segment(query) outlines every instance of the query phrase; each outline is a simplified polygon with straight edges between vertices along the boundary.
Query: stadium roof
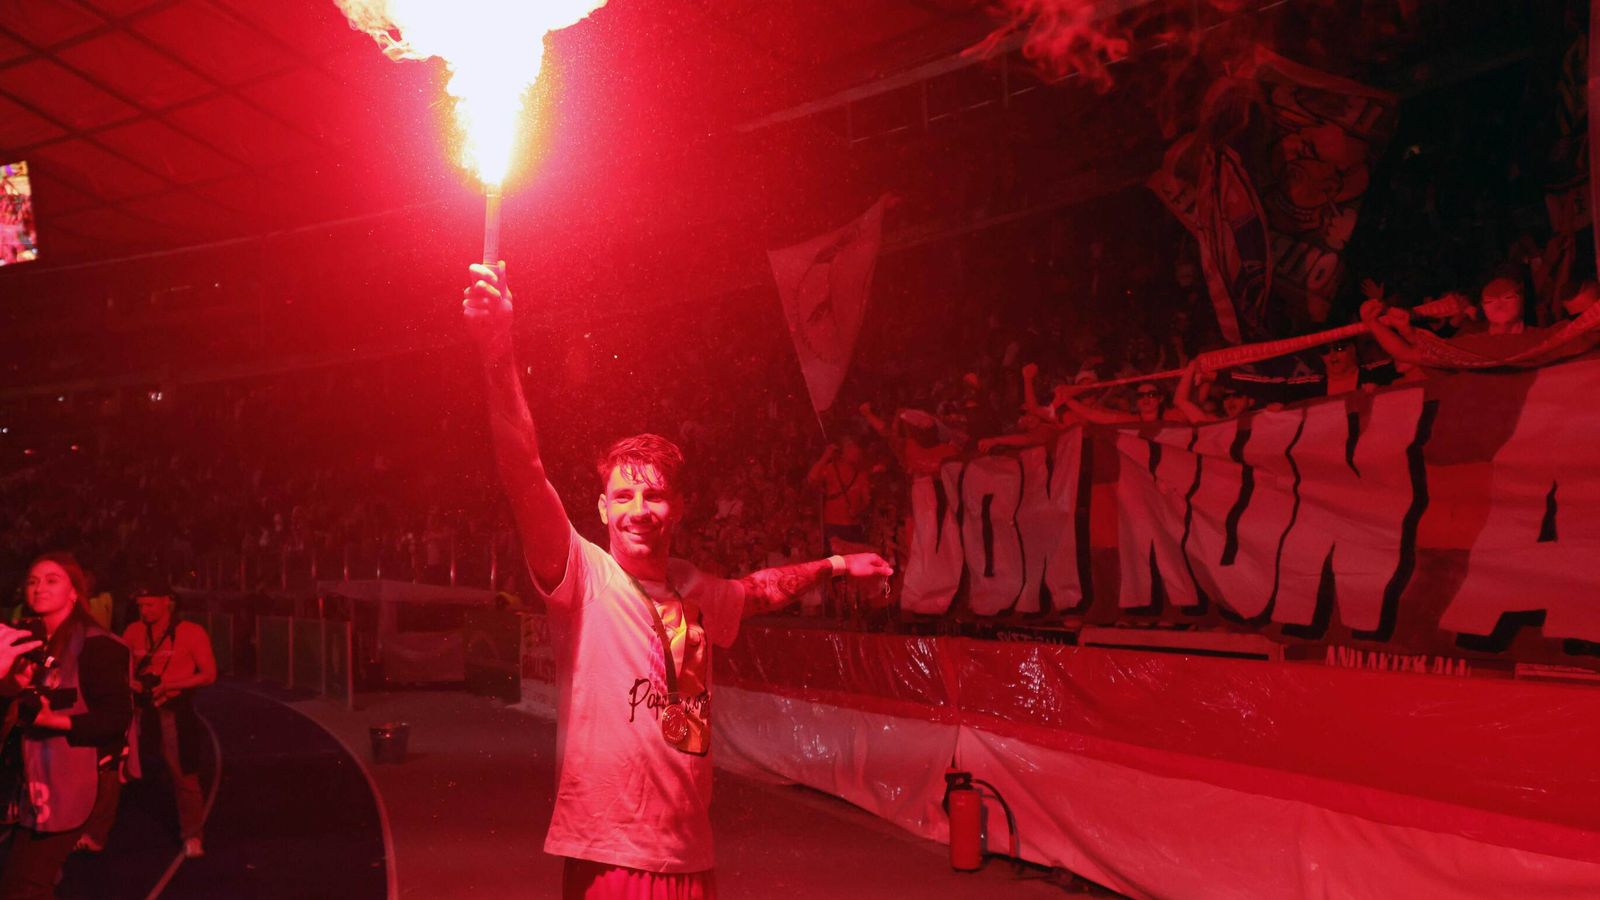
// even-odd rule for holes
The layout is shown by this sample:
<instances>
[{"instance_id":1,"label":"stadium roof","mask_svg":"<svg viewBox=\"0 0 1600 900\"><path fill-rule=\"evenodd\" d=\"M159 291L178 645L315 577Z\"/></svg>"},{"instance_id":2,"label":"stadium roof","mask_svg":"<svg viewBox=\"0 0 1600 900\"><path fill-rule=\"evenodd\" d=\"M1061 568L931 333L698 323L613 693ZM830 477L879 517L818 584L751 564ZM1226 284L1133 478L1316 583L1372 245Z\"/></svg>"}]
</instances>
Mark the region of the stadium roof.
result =
<instances>
[{"instance_id":1,"label":"stadium roof","mask_svg":"<svg viewBox=\"0 0 1600 900\"><path fill-rule=\"evenodd\" d=\"M25 266L37 275L56 268L306 227L417 203L463 180L447 162L438 64L390 62L366 36L352 30L331 0L58 0L4 4L0 27L0 162L27 160L31 169L41 258ZM948 57L979 40L995 26L983 4L969 0L856 0L847 4L750 0L613 0L590 19L552 38L551 67L560 79L559 132L612 152L647 152L772 120L862 84Z\"/></svg>"}]
</instances>

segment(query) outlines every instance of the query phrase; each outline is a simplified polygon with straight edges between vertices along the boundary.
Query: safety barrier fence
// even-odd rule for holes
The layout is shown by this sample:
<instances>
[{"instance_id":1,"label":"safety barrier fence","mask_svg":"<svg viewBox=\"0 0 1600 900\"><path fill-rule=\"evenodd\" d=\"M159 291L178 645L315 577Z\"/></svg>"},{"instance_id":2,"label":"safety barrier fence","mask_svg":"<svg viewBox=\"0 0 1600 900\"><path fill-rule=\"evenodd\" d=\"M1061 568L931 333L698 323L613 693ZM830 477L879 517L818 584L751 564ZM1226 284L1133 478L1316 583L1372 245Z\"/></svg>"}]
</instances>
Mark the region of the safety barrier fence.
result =
<instances>
[{"instance_id":1,"label":"safety barrier fence","mask_svg":"<svg viewBox=\"0 0 1600 900\"><path fill-rule=\"evenodd\" d=\"M459 538L453 535L441 542L437 560L430 565L421 554L413 553L391 541L358 541L330 547L280 545L249 550L209 553L197 558L165 560L161 568L182 574L182 587L199 591L282 591L312 589L320 580L394 580L449 586L486 587L500 583L507 567L519 564L516 551L503 549L511 544L508 531L493 537Z\"/></svg>"},{"instance_id":2,"label":"safety barrier fence","mask_svg":"<svg viewBox=\"0 0 1600 900\"><path fill-rule=\"evenodd\" d=\"M1486 889L1526 897L1600 895L1600 782L1587 758L1600 738L1600 691L1567 684L1359 670L1327 665L1044 644L769 627L747 623L737 644L715 656L715 757L722 767L759 771L834 794L924 837L948 841L943 776L952 765L997 786L1016 814L1023 858L1071 870L1131 896L1481 896ZM535 620L523 661L528 691L551 694L547 630ZM991 850L1008 846L999 808L989 812Z\"/></svg>"},{"instance_id":3,"label":"safety barrier fence","mask_svg":"<svg viewBox=\"0 0 1600 900\"><path fill-rule=\"evenodd\" d=\"M354 701L353 649L351 623L320 618L262 615L255 617L255 632L257 640L257 678L290 689L313 691L350 707Z\"/></svg>"},{"instance_id":4,"label":"safety barrier fence","mask_svg":"<svg viewBox=\"0 0 1600 900\"><path fill-rule=\"evenodd\" d=\"M237 671L237 662L235 656L235 638L234 617L232 613L201 610L185 611L184 618L197 623L204 627L211 640L212 647L219 675L234 675Z\"/></svg>"}]
</instances>

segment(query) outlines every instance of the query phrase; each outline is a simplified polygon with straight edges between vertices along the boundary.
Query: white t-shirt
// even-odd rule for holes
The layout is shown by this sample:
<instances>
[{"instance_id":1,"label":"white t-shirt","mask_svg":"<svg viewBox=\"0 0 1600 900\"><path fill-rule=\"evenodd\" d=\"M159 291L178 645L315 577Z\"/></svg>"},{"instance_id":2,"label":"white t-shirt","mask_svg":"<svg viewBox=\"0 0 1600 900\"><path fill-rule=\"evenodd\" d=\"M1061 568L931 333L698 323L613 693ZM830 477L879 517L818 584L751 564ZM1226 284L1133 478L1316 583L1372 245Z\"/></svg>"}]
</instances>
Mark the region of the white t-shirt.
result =
<instances>
[{"instance_id":1,"label":"white t-shirt","mask_svg":"<svg viewBox=\"0 0 1600 900\"><path fill-rule=\"evenodd\" d=\"M696 872L714 867L709 811L712 783L711 756L684 753L665 742L658 719L667 694L662 653L652 614L632 581L608 552L572 531L564 580L546 597L558 680L557 798L544 849L548 853L660 873ZM641 582L647 592L664 603L663 617L674 651L680 695L688 712L710 718L711 645L728 647L738 634L744 592L737 583L705 575L685 560L671 559L668 568L670 583L684 598L685 616L665 583Z\"/></svg>"}]
</instances>

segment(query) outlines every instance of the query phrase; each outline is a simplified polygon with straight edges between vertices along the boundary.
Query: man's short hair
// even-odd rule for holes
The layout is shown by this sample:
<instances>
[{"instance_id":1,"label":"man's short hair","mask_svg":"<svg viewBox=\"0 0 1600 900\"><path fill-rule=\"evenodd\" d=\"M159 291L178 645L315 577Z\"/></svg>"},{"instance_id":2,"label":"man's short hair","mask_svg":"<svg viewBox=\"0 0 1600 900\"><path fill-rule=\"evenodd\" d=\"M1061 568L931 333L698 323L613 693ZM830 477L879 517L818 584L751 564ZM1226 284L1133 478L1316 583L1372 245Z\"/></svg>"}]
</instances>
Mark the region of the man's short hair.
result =
<instances>
[{"instance_id":1,"label":"man's short hair","mask_svg":"<svg viewBox=\"0 0 1600 900\"><path fill-rule=\"evenodd\" d=\"M652 465L660 475L665 489L675 491L678 485L678 478L684 459L680 448L669 440L656 434L645 433L622 439L613 443L597 462L597 471L603 492L613 469L621 468L626 477L639 481L643 480L642 470Z\"/></svg>"}]
</instances>

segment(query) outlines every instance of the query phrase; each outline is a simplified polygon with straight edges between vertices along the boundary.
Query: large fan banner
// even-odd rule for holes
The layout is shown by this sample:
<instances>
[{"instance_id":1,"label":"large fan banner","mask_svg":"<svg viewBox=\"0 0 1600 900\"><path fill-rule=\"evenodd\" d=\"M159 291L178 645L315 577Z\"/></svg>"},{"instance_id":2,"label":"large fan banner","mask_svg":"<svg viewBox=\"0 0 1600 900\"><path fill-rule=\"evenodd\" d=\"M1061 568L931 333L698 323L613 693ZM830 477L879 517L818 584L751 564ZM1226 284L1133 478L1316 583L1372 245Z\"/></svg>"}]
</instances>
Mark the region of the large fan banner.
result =
<instances>
[{"instance_id":1,"label":"large fan banner","mask_svg":"<svg viewBox=\"0 0 1600 900\"><path fill-rule=\"evenodd\" d=\"M1198 130L1174 143L1148 185L1200 243L1202 265L1224 337L1235 343L1284 337L1297 322L1324 322L1343 270L1342 253L1353 231L1372 166L1394 127L1398 102L1393 95L1286 60L1259 47L1247 67L1214 85L1204 101ZM1269 159L1245 162L1226 144L1232 135L1244 131L1241 108L1262 119L1271 147Z\"/></svg>"},{"instance_id":2,"label":"large fan banner","mask_svg":"<svg viewBox=\"0 0 1600 900\"><path fill-rule=\"evenodd\" d=\"M1278 321L1282 308L1271 304L1271 235L1262 205L1251 179L1237 153L1228 147L1209 147L1192 134L1181 139L1165 153L1163 165L1147 183L1197 240L1202 268L1221 334L1230 343L1267 340L1288 333L1287 323Z\"/></svg>"},{"instance_id":3,"label":"large fan banner","mask_svg":"<svg viewBox=\"0 0 1600 900\"><path fill-rule=\"evenodd\" d=\"M954 463L912 484L912 534L902 602L908 612L1041 622L1167 626L1257 632L1292 645L1339 646L1399 653L1600 667L1600 564L1600 419L1575 408L1575 398L1600 396L1600 359L1592 358L1510 374L1463 374L1195 427L1072 428L1052 445Z\"/></svg>"}]
</instances>

